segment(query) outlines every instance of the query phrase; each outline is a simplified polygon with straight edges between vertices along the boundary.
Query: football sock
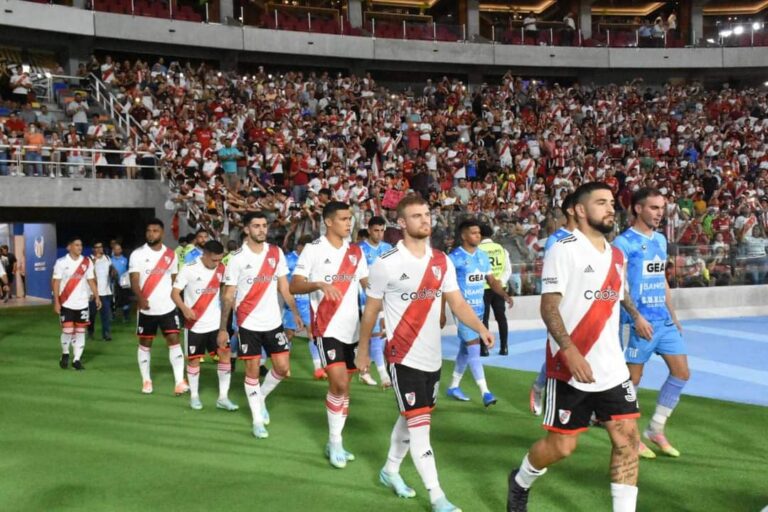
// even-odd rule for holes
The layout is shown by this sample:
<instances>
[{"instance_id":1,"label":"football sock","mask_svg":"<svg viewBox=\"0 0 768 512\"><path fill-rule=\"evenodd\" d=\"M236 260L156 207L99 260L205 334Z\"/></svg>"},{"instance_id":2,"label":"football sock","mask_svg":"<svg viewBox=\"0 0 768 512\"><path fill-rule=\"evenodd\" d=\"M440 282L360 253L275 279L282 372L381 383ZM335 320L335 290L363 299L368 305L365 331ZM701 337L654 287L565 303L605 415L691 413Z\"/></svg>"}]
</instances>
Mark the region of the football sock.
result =
<instances>
[{"instance_id":1,"label":"football sock","mask_svg":"<svg viewBox=\"0 0 768 512\"><path fill-rule=\"evenodd\" d=\"M659 395L656 408L650 422L650 429L655 433L663 433L666 422L676 406L679 402L680 396L687 381L669 375L661 389Z\"/></svg>"},{"instance_id":2,"label":"football sock","mask_svg":"<svg viewBox=\"0 0 768 512\"><path fill-rule=\"evenodd\" d=\"M188 381L190 388L190 396L199 396L199 386L200 366L193 366L187 365L187 373Z\"/></svg>"},{"instance_id":3,"label":"football sock","mask_svg":"<svg viewBox=\"0 0 768 512\"><path fill-rule=\"evenodd\" d=\"M342 433L346 418L343 413L345 397L327 392L326 402L327 416L329 431L329 441L333 444L340 444L342 441Z\"/></svg>"},{"instance_id":4,"label":"football sock","mask_svg":"<svg viewBox=\"0 0 768 512\"><path fill-rule=\"evenodd\" d=\"M410 439L410 454L416 468L423 482L429 493L431 502L434 502L445 495L440 486L438 478L434 454L433 450L430 443L430 413L425 413L407 419L408 428Z\"/></svg>"},{"instance_id":5,"label":"football sock","mask_svg":"<svg viewBox=\"0 0 768 512\"><path fill-rule=\"evenodd\" d=\"M613 505L612 512L635 512L638 492L637 486L623 484L611 483L611 492Z\"/></svg>"},{"instance_id":6,"label":"football sock","mask_svg":"<svg viewBox=\"0 0 768 512\"><path fill-rule=\"evenodd\" d=\"M277 386L282 381L284 377L278 375L272 368L266 376L261 387L262 395L265 400L268 396Z\"/></svg>"},{"instance_id":7,"label":"football sock","mask_svg":"<svg viewBox=\"0 0 768 512\"><path fill-rule=\"evenodd\" d=\"M384 342L383 338L377 336L370 339L370 355L372 362L379 368L379 372L381 375L381 368L384 367Z\"/></svg>"},{"instance_id":8,"label":"football sock","mask_svg":"<svg viewBox=\"0 0 768 512\"><path fill-rule=\"evenodd\" d=\"M73 344L74 352L74 361L79 361L81 358L84 351L85 345L85 328L76 328L74 336Z\"/></svg>"},{"instance_id":9,"label":"football sock","mask_svg":"<svg viewBox=\"0 0 768 512\"><path fill-rule=\"evenodd\" d=\"M384 469L387 473L394 474L398 474L402 462L409 450L410 438L407 422L403 416L399 416L397 421L394 426L391 434L389 451L387 456L387 460Z\"/></svg>"},{"instance_id":10,"label":"football sock","mask_svg":"<svg viewBox=\"0 0 768 512\"><path fill-rule=\"evenodd\" d=\"M138 351L138 362L141 375L143 381L151 381L150 372L150 367L151 355L150 348L139 344Z\"/></svg>"},{"instance_id":11,"label":"football sock","mask_svg":"<svg viewBox=\"0 0 768 512\"><path fill-rule=\"evenodd\" d=\"M452 388L459 387L461 379L467 366L468 358L467 346L462 342L460 342L459 351L457 355L454 371L452 377L452 382L450 387Z\"/></svg>"},{"instance_id":12,"label":"football sock","mask_svg":"<svg viewBox=\"0 0 768 512\"><path fill-rule=\"evenodd\" d=\"M517 484L526 489L530 488L536 479L546 473L547 469L538 470L531 465L529 461L528 454L526 454L515 477Z\"/></svg>"},{"instance_id":13,"label":"football sock","mask_svg":"<svg viewBox=\"0 0 768 512\"><path fill-rule=\"evenodd\" d=\"M70 354L70 344L73 343L73 333L69 331L65 332L62 332L60 340L62 352L62 354Z\"/></svg>"},{"instance_id":14,"label":"football sock","mask_svg":"<svg viewBox=\"0 0 768 512\"><path fill-rule=\"evenodd\" d=\"M467 346L468 356L468 363L473 376L482 393L489 392L486 384L484 371L480 356L480 345L478 344Z\"/></svg>"},{"instance_id":15,"label":"football sock","mask_svg":"<svg viewBox=\"0 0 768 512\"><path fill-rule=\"evenodd\" d=\"M217 371L219 384L219 399L226 399L228 396L228 392L230 387L231 373L231 363L227 363L219 362L217 367Z\"/></svg>"},{"instance_id":16,"label":"football sock","mask_svg":"<svg viewBox=\"0 0 768 512\"><path fill-rule=\"evenodd\" d=\"M169 358L173 371L175 383L178 385L184 380L184 357L180 343L175 345L169 346Z\"/></svg>"},{"instance_id":17,"label":"football sock","mask_svg":"<svg viewBox=\"0 0 768 512\"><path fill-rule=\"evenodd\" d=\"M342 414L346 420L349 414L349 409L350 399L349 395L346 395L344 398L342 412Z\"/></svg>"},{"instance_id":18,"label":"football sock","mask_svg":"<svg viewBox=\"0 0 768 512\"><path fill-rule=\"evenodd\" d=\"M253 378L246 376L244 387L245 391L252 414L252 418L253 424L263 425L263 419L261 407L262 400L258 378Z\"/></svg>"},{"instance_id":19,"label":"football sock","mask_svg":"<svg viewBox=\"0 0 768 512\"><path fill-rule=\"evenodd\" d=\"M546 363L547 362L543 363L535 381L535 384L538 389L543 389L545 386L547 377L546 376Z\"/></svg>"},{"instance_id":20,"label":"football sock","mask_svg":"<svg viewBox=\"0 0 768 512\"><path fill-rule=\"evenodd\" d=\"M318 349L314 341L310 341L308 344L310 353L312 360L315 371L316 370L322 369L322 364L320 358Z\"/></svg>"}]
</instances>

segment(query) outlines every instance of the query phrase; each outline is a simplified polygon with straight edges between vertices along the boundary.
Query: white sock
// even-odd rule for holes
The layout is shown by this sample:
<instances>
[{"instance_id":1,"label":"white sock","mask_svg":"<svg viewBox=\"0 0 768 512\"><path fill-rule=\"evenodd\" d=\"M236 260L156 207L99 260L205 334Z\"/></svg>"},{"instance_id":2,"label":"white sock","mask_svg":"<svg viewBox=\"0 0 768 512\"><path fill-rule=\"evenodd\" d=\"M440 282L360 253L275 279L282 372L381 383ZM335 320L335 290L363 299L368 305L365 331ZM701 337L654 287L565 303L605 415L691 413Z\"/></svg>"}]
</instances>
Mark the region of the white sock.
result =
<instances>
[{"instance_id":1,"label":"white sock","mask_svg":"<svg viewBox=\"0 0 768 512\"><path fill-rule=\"evenodd\" d=\"M482 379L475 381L478 386L480 390L480 392L484 394L489 392L489 390L487 384L486 379Z\"/></svg>"},{"instance_id":2,"label":"white sock","mask_svg":"<svg viewBox=\"0 0 768 512\"><path fill-rule=\"evenodd\" d=\"M323 369L322 363L320 359L313 358L312 360L313 362L314 370L318 370Z\"/></svg>"},{"instance_id":3,"label":"white sock","mask_svg":"<svg viewBox=\"0 0 768 512\"><path fill-rule=\"evenodd\" d=\"M283 377L279 375L272 368L266 376L261 387L262 395L265 400L269 395L280 383L283 379Z\"/></svg>"},{"instance_id":4,"label":"white sock","mask_svg":"<svg viewBox=\"0 0 768 512\"><path fill-rule=\"evenodd\" d=\"M252 414L253 425L263 425L263 420L261 406L262 400L258 378L251 378L246 376L244 388Z\"/></svg>"},{"instance_id":5,"label":"white sock","mask_svg":"<svg viewBox=\"0 0 768 512\"><path fill-rule=\"evenodd\" d=\"M382 366L377 366L377 368L380 378L383 382L387 382L391 380L387 371L386 365L380 365Z\"/></svg>"},{"instance_id":6,"label":"white sock","mask_svg":"<svg viewBox=\"0 0 768 512\"><path fill-rule=\"evenodd\" d=\"M673 409L657 404L655 411L651 419L649 426L651 431L655 433L663 433L667 419L672 415Z\"/></svg>"},{"instance_id":7,"label":"white sock","mask_svg":"<svg viewBox=\"0 0 768 512\"><path fill-rule=\"evenodd\" d=\"M193 398L199 396L199 384L200 366L191 366L187 365L187 375L188 381L190 388L190 394Z\"/></svg>"},{"instance_id":8,"label":"white sock","mask_svg":"<svg viewBox=\"0 0 768 512\"><path fill-rule=\"evenodd\" d=\"M394 474L398 474L402 462L409 450L410 438L407 421L403 416L400 416L395 424L391 434L389 451L387 456L387 460L384 469L387 473Z\"/></svg>"},{"instance_id":9,"label":"white sock","mask_svg":"<svg viewBox=\"0 0 768 512\"><path fill-rule=\"evenodd\" d=\"M433 450L430 443L430 414L428 413L406 419L410 438L410 453L414 464L425 486L429 492L431 502L433 503L445 495L440 486L438 478L434 454Z\"/></svg>"},{"instance_id":10,"label":"white sock","mask_svg":"<svg viewBox=\"0 0 768 512\"><path fill-rule=\"evenodd\" d=\"M342 433L346 419L343 413L344 403L344 396L336 395L327 392L326 402L327 416L329 431L329 442L333 444L342 444Z\"/></svg>"},{"instance_id":11,"label":"white sock","mask_svg":"<svg viewBox=\"0 0 768 512\"><path fill-rule=\"evenodd\" d=\"M60 340L61 345L62 353L68 355L70 352L70 344L73 343L73 333L62 333Z\"/></svg>"},{"instance_id":12,"label":"white sock","mask_svg":"<svg viewBox=\"0 0 768 512\"><path fill-rule=\"evenodd\" d=\"M74 337L73 345L74 351L74 361L79 361L81 358L84 351L85 345L85 332L76 331Z\"/></svg>"},{"instance_id":13,"label":"white sock","mask_svg":"<svg viewBox=\"0 0 768 512\"><path fill-rule=\"evenodd\" d=\"M180 384L184 379L184 357L180 343L175 345L169 346L169 358L172 368L176 385Z\"/></svg>"},{"instance_id":14,"label":"white sock","mask_svg":"<svg viewBox=\"0 0 768 512\"><path fill-rule=\"evenodd\" d=\"M230 387L231 373L231 363L227 363L219 362L217 369L219 384L219 399L224 400L228 398L228 392Z\"/></svg>"},{"instance_id":15,"label":"white sock","mask_svg":"<svg viewBox=\"0 0 768 512\"><path fill-rule=\"evenodd\" d=\"M611 483L611 491L613 506L613 512L635 512L638 492L638 486L614 483Z\"/></svg>"},{"instance_id":16,"label":"white sock","mask_svg":"<svg viewBox=\"0 0 768 512\"><path fill-rule=\"evenodd\" d=\"M150 348L139 344L138 353L138 362L141 375L143 382L151 381L150 372L150 367L151 355Z\"/></svg>"},{"instance_id":17,"label":"white sock","mask_svg":"<svg viewBox=\"0 0 768 512\"><path fill-rule=\"evenodd\" d=\"M540 470L533 467L530 462L527 454L526 454L515 477L516 482L522 487L526 489L530 488L536 479L546 473L547 469L545 468Z\"/></svg>"},{"instance_id":18,"label":"white sock","mask_svg":"<svg viewBox=\"0 0 768 512\"><path fill-rule=\"evenodd\" d=\"M462 379L463 375L463 373L459 373L453 372L452 377L451 386L449 387L454 388L459 387L461 379Z\"/></svg>"}]
</instances>

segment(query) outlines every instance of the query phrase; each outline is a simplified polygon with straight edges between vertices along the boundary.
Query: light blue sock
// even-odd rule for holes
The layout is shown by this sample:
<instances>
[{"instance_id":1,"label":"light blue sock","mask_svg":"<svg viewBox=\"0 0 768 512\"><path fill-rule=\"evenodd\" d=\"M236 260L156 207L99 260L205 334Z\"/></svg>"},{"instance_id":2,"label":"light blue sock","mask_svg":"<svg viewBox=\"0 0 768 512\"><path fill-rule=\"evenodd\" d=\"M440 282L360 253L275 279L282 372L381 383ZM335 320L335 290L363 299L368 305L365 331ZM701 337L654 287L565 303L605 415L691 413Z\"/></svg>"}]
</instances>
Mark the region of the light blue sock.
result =
<instances>
[{"instance_id":1,"label":"light blue sock","mask_svg":"<svg viewBox=\"0 0 768 512\"><path fill-rule=\"evenodd\" d=\"M485 379L484 371L480 356L481 350L479 342L478 344L474 344L467 347L468 355L468 363L474 379L477 381L484 381Z\"/></svg>"},{"instance_id":2,"label":"light blue sock","mask_svg":"<svg viewBox=\"0 0 768 512\"><path fill-rule=\"evenodd\" d=\"M377 368L384 367L384 339L378 336L370 338L370 356Z\"/></svg>"},{"instance_id":3,"label":"light blue sock","mask_svg":"<svg viewBox=\"0 0 768 512\"><path fill-rule=\"evenodd\" d=\"M543 389L546 383L546 363L547 362L543 363L535 381L535 386L539 389Z\"/></svg>"},{"instance_id":4,"label":"light blue sock","mask_svg":"<svg viewBox=\"0 0 768 512\"><path fill-rule=\"evenodd\" d=\"M683 389L686 384L686 381L675 377L670 374L661 388L657 402L658 404L671 410L675 408L679 401Z\"/></svg>"},{"instance_id":5,"label":"light blue sock","mask_svg":"<svg viewBox=\"0 0 768 512\"><path fill-rule=\"evenodd\" d=\"M456 362L454 370L454 374L461 375L465 372L467 366L468 360L468 353L466 344L464 342L460 342L459 351L457 355Z\"/></svg>"},{"instance_id":6,"label":"light blue sock","mask_svg":"<svg viewBox=\"0 0 768 512\"><path fill-rule=\"evenodd\" d=\"M309 349L311 356L312 360L319 360L320 358L318 349L316 345L312 340L308 344Z\"/></svg>"}]
</instances>

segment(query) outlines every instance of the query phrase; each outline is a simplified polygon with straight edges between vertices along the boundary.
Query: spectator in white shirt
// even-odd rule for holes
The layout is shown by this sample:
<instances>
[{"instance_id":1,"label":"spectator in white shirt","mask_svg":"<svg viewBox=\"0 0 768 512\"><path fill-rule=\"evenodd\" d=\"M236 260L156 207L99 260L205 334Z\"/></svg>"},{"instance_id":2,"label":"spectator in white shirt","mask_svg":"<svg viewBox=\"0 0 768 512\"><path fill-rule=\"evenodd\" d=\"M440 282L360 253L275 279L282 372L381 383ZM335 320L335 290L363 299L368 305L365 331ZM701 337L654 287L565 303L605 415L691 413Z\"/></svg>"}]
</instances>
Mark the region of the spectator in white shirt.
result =
<instances>
[{"instance_id":1,"label":"spectator in white shirt","mask_svg":"<svg viewBox=\"0 0 768 512\"><path fill-rule=\"evenodd\" d=\"M80 93L76 93L74 100L67 105L67 114L72 117L72 121L75 125L77 132L81 137L86 137L88 130L88 117L87 117L89 106L88 104Z\"/></svg>"},{"instance_id":2,"label":"spectator in white shirt","mask_svg":"<svg viewBox=\"0 0 768 512\"><path fill-rule=\"evenodd\" d=\"M115 271L112 266L111 259L105 254L103 243L99 241L94 243L91 259L94 266L94 272L97 285L97 289L102 305L100 313L102 340L111 342L112 291L112 282ZM94 336L96 317L96 304L93 297L89 304L91 322L88 327L88 333L91 338Z\"/></svg>"}]
</instances>

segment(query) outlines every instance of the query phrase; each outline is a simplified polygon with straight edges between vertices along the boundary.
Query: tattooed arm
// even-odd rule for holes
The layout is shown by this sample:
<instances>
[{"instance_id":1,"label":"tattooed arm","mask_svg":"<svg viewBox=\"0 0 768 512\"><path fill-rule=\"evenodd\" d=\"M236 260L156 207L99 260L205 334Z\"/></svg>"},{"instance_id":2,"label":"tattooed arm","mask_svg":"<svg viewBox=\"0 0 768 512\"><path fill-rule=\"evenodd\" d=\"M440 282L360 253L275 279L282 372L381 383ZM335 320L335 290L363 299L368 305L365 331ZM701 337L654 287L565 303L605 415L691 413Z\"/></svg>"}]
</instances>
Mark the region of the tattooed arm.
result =
<instances>
[{"instance_id":1,"label":"tattooed arm","mask_svg":"<svg viewBox=\"0 0 768 512\"><path fill-rule=\"evenodd\" d=\"M566 328L560 312L559 307L562 297L559 293L543 293L541 297L540 312L549 334L559 346L560 350L571 373L578 382L587 383L595 382L590 365L572 342L570 335Z\"/></svg>"}]
</instances>

